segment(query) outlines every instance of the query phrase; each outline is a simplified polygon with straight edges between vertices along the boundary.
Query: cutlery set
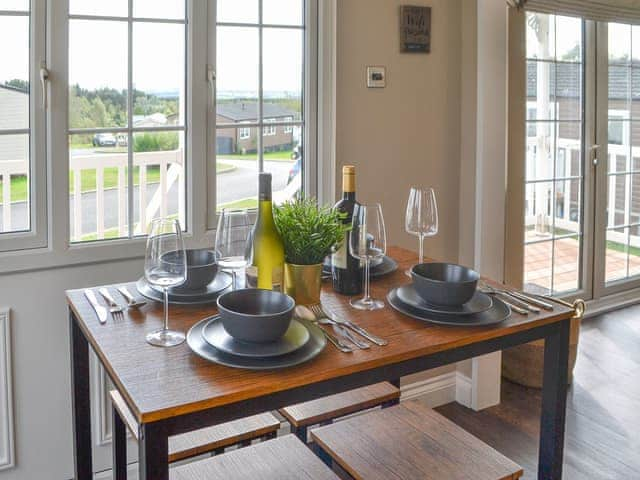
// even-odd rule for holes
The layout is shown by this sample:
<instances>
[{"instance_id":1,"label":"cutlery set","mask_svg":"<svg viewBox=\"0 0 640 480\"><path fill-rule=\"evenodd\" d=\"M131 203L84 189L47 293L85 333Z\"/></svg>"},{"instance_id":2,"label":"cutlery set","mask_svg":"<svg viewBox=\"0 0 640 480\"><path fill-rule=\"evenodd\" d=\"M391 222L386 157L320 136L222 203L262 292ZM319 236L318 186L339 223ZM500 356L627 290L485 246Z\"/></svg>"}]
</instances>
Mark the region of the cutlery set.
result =
<instances>
[{"instance_id":1,"label":"cutlery set","mask_svg":"<svg viewBox=\"0 0 640 480\"><path fill-rule=\"evenodd\" d=\"M505 288L497 288L482 281L480 290L484 293L498 297L513 310L518 313L524 315L531 313L540 313L541 309L549 311L555 310L552 304L528 294Z\"/></svg>"},{"instance_id":2,"label":"cutlery set","mask_svg":"<svg viewBox=\"0 0 640 480\"><path fill-rule=\"evenodd\" d=\"M99 288L98 291L109 307L106 307L99 302L93 290L89 289L84 289L84 294L90 303L96 314L100 323L105 325L109 312L114 321L120 320L124 320L124 313L125 309L132 308L136 309L146 304L146 301L136 300L124 285L116 288L126 301L126 306L120 305L113 297L106 288Z\"/></svg>"}]
</instances>

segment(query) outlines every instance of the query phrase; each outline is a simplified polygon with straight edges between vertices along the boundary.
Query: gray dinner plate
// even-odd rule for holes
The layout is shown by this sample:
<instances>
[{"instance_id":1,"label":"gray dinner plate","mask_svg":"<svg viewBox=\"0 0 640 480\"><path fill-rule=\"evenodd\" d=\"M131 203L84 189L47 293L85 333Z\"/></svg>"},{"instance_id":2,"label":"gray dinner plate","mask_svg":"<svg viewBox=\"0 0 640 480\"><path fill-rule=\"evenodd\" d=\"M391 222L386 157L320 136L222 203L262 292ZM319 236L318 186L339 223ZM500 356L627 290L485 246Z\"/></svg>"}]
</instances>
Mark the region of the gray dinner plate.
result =
<instances>
[{"instance_id":1,"label":"gray dinner plate","mask_svg":"<svg viewBox=\"0 0 640 480\"><path fill-rule=\"evenodd\" d=\"M203 329L203 334L204 338L209 344L222 351L229 354L245 357L260 357L264 358L288 354L303 347L310 339L309 331L296 319L292 320L290 326L282 338L274 342L262 343L248 342L236 340L230 335L226 331L219 316L215 316L210 319Z\"/></svg>"},{"instance_id":2,"label":"gray dinner plate","mask_svg":"<svg viewBox=\"0 0 640 480\"><path fill-rule=\"evenodd\" d=\"M187 305L215 303L219 295L225 291L231 286L232 280L231 275L225 272L218 272L214 280L204 289L190 292L176 291L173 289L169 289L169 302L173 304ZM152 300L160 302L164 302L163 292L149 284L144 276L136 282L136 287L140 294Z\"/></svg>"},{"instance_id":3,"label":"gray dinner plate","mask_svg":"<svg viewBox=\"0 0 640 480\"><path fill-rule=\"evenodd\" d=\"M310 339L303 347L291 353L274 357L259 358L230 355L215 348L206 341L203 336L203 330L212 317L208 317L195 324L187 334L187 343L193 352L204 359L218 364L234 368L257 370L271 370L291 367L309 361L322 352L326 345L326 340L323 332L320 328L305 321L300 322L308 331Z\"/></svg>"},{"instance_id":4,"label":"gray dinner plate","mask_svg":"<svg viewBox=\"0 0 640 480\"><path fill-rule=\"evenodd\" d=\"M503 302L497 298L493 298L493 303L491 308L483 312L469 315L453 315L449 314L445 315L421 311L408 304L404 303L397 294L397 288L390 291L387 296L387 300L392 308L403 314L415 319L436 324L455 326L488 326L500 323L507 319L511 314L511 309Z\"/></svg>"},{"instance_id":5,"label":"gray dinner plate","mask_svg":"<svg viewBox=\"0 0 640 480\"><path fill-rule=\"evenodd\" d=\"M397 288L396 296L404 303L426 313L434 313L444 315L468 315L480 313L489 310L492 306L493 302L490 296L477 290L470 301L462 305L454 306L434 305L427 302L419 295L413 285L409 284Z\"/></svg>"},{"instance_id":6,"label":"gray dinner plate","mask_svg":"<svg viewBox=\"0 0 640 480\"><path fill-rule=\"evenodd\" d=\"M370 271L371 278L374 278L382 276L387 275L397 270L398 266L397 262L392 258L385 255L378 264L372 264ZM328 257L323 264L323 276L331 276L331 270L330 257Z\"/></svg>"}]
</instances>

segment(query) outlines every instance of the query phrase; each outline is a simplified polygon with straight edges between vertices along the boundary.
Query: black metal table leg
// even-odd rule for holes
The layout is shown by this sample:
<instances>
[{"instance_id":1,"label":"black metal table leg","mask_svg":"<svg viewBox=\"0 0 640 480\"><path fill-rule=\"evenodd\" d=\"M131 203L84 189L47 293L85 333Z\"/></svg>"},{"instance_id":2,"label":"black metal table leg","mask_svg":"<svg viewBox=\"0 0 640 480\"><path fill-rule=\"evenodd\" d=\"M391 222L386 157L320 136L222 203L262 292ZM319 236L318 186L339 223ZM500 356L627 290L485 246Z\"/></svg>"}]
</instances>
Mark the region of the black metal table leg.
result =
<instances>
[{"instance_id":1,"label":"black metal table leg","mask_svg":"<svg viewBox=\"0 0 640 480\"><path fill-rule=\"evenodd\" d=\"M166 428L160 423L149 423L140 425L139 440L139 480L169 480L168 450L168 434Z\"/></svg>"},{"instance_id":2,"label":"black metal table leg","mask_svg":"<svg viewBox=\"0 0 640 480\"><path fill-rule=\"evenodd\" d=\"M126 433L125 425L118 412L113 406L112 409L113 426L112 441L112 456L113 460L112 464L113 472L113 478L116 480L127 480L127 456Z\"/></svg>"},{"instance_id":3,"label":"black metal table leg","mask_svg":"<svg viewBox=\"0 0 640 480\"><path fill-rule=\"evenodd\" d=\"M558 328L550 335L545 338L544 357L544 365L539 455L538 478L542 480L558 480L562 478L564 438L567 395L570 321L566 320L558 324Z\"/></svg>"},{"instance_id":4,"label":"black metal table leg","mask_svg":"<svg viewBox=\"0 0 640 480\"><path fill-rule=\"evenodd\" d=\"M90 409L89 344L77 323L74 313L70 309L69 318L70 329L72 402L73 418L74 468L76 480L89 480L93 478L92 465L91 416Z\"/></svg>"}]
</instances>

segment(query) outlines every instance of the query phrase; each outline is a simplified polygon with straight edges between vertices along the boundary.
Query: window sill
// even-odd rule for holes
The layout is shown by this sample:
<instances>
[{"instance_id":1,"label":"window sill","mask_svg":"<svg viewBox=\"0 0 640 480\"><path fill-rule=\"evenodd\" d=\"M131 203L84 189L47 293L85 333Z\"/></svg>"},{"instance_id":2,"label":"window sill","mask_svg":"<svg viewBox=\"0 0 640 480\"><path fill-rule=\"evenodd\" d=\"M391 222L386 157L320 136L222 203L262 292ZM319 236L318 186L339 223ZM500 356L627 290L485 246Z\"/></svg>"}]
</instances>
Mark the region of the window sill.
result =
<instances>
[{"instance_id":1,"label":"window sill","mask_svg":"<svg viewBox=\"0 0 640 480\"><path fill-rule=\"evenodd\" d=\"M58 251L51 248L41 248L0 253L0 276L21 273L106 263L137 259L143 260L145 254L146 238L100 241L84 244L77 244L69 245L66 249ZM202 238L196 239L190 232L184 235L185 242L187 248L204 248L213 244L211 232L206 232Z\"/></svg>"}]
</instances>

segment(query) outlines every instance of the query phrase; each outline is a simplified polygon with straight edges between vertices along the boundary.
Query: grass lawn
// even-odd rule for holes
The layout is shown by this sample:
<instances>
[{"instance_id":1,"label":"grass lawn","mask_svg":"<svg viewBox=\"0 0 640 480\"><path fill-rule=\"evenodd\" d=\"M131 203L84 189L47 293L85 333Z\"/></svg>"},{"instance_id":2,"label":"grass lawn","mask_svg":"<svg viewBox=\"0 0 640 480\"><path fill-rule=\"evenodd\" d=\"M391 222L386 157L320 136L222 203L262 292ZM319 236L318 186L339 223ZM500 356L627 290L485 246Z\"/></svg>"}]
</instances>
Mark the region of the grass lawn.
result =
<instances>
[{"instance_id":1,"label":"grass lawn","mask_svg":"<svg viewBox=\"0 0 640 480\"><path fill-rule=\"evenodd\" d=\"M248 208L247 209L253 208L257 208L257 198L246 198L239 200L218 205L218 211L221 211L223 208L238 209Z\"/></svg>"},{"instance_id":2,"label":"grass lawn","mask_svg":"<svg viewBox=\"0 0 640 480\"><path fill-rule=\"evenodd\" d=\"M28 184L26 176L13 176L11 180L11 202L27 201ZM87 169L81 171L81 188L83 193L96 190L96 170ZM105 189L116 188L118 175L117 168L104 168L104 183ZM147 183L158 183L160 180L160 172L159 167L147 167ZM235 166L222 162L218 162L218 173L225 173L234 170ZM74 193L74 183L73 172L69 172L70 195ZM139 185L139 167L134 167L134 185ZM0 206L2 203L3 187L3 183L0 181Z\"/></svg>"},{"instance_id":3,"label":"grass lawn","mask_svg":"<svg viewBox=\"0 0 640 480\"><path fill-rule=\"evenodd\" d=\"M282 151L268 152L264 153L264 159L272 161L291 161L292 150L284 150ZM235 160L257 160L257 154L253 153L247 154L219 154L219 157L224 160L224 159Z\"/></svg>"}]
</instances>

